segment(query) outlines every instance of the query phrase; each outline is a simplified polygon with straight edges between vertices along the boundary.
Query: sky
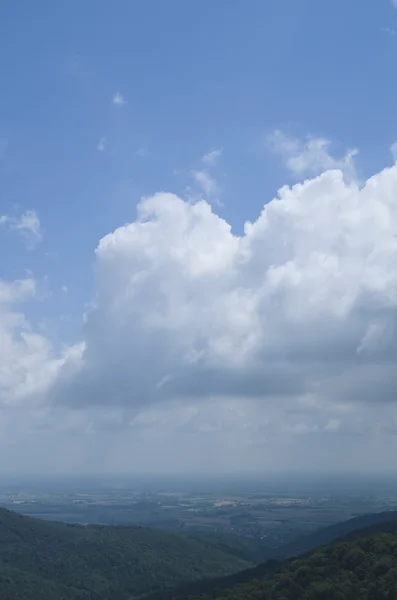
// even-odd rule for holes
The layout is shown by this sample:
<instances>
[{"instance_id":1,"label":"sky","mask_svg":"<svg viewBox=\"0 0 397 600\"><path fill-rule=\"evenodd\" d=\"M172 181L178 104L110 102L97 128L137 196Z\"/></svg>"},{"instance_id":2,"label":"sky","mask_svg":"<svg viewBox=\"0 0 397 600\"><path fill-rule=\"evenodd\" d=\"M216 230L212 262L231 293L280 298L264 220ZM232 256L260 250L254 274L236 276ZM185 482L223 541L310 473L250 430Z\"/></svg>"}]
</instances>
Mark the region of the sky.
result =
<instances>
[{"instance_id":1,"label":"sky","mask_svg":"<svg viewBox=\"0 0 397 600\"><path fill-rule=\"evenodd\" d=\"M397 82L394 76L397 53L397 2L389 0L188 0L71 0L67 2L3 0L0 13L0 473L99 474L157 473L394 472L397 442Z\"/></svg>"}]
</instances>

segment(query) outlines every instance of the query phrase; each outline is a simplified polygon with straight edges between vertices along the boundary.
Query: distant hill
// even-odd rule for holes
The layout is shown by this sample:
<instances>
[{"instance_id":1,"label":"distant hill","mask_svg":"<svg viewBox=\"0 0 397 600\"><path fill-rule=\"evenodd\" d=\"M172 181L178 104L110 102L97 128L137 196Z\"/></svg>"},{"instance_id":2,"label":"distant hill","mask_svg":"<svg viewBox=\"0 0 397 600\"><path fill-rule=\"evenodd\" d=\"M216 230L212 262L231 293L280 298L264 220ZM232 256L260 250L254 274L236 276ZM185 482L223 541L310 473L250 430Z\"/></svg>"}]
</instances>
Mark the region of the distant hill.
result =
<instances>
[{"instance_id":1,"label":"distant hill","mask_svg":"<svg viewBox=\"0 0 397 600\"><path fill-rule=\"evenodd\" d=\"M374 527L378 530L384 527L390 529L397 525L397 511L390 511L380 513L364 515L320 529L313 533L299 537L298 539L280 548L268 550L268 560L256 566L237 573L211 580L206 580L182 585L172 590L162 590L149 595L148 600L169 600L173 598L182 598L202 594L204 600L206 596L216 598L225 589L267 576L277 570L285 559L304 554L338 539L354 534L362 530L371 531ZM391 600L397 600L397 597Z\"/></svg>"},{"instance_id":2,"label":"distant hill","mask_svg":"<svg viewBox=\"0 0 397 600\"><path fill-rule=\"evenodd\" d=\"M292 542L276 550L274 554L274 558L283 559L290 557L299 555L329 543L338 538L344 537L352 532L395 521L397 521L397 511L386 511L388 512L374 513L359 516L318 530L308 535L301 536Z\"/></svg>"},{"instance_id":3,"label":"distant hill","mask_svg":"<svg viewBox=\"0 0 397 600\"><path fill-rule=\"evenodd\" d=\"M397 520L387 523L379 523L364 530L360 529L346 538L332 543L302 557L272 564L272 571L251 577L248 581L225 588L215 586L205 594L198 585L196 593L193 584L186 598L190 600L397 600Z\"/></svg>"},{"instance_id":4,"label":"distant hill","mask_svg":"<svg viewBox=\"0 0 397 600\"><path fill-rule=\"evenodd\" d=\"M139 527L108 526L92 525L86 526L44 521L25 516L0 508L0 600L19 598L36 600L41 598L52 599L121 600L147 593L160 588L176 586L184 582L221 576L244 569L252 563L208 541L193 539L183 535Z\"/></svg>"}]
</instances>

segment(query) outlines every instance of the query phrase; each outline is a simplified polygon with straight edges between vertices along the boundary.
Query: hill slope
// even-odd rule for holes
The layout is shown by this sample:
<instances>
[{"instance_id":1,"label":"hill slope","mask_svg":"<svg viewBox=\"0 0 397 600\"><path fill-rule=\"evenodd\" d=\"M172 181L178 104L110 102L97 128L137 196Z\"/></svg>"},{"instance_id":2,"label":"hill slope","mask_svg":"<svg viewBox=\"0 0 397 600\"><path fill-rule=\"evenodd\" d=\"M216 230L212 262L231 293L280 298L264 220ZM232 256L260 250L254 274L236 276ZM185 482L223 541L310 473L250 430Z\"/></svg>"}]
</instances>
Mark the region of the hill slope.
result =
<instances>
[{"instance_id":1,"label":"hill slope","mask_svg":"<svg viewBox=\"0 0 397 600\"><path fill-rule=\"evenodd\" d=\"M283 559L299 555L324 545L328 544L334 540L344 537L353 532L372 527L377 526L397 520L397 511L387 511L389 512L374 513L363 515L322 528L308 535L301 536L292 542L279 548L274 554L274 558Z\"/></svg>"},{"instance_id":2,"label":"hill slope","mask_svg":"<svg viewBox=\"0 0 397 600\"><path fill-rule=\"evenodd\" d=\"M90 600L92 597L90 593L47 580L38 576L25 572L16 569L0 566L0 599L6 600ZM105 600L105 595L102 600Z\"/></svg>"},{"instance_id":3,"label":"hill slope","mask_svg":"<svg viewBox=\"0 0 397 600\"><path fill-rule=\"evenodd\" d=\"M85 526L43 521L20 515L0 508L0 598L5 599L8 593L2 586L19 585L25 589L40 587L40 581L44 580L48 589L47 598L101 598L122 600L132 595L137 596L164 587L174 586L186 581L220 576L246 568L251 563L208 543L176 534L137 527ZM37 594L22 592L21 598L40 598ZM66 588L61 595L53 595L62 592L62 585Z\"/></svg>"},{"instance_id":4,"label":"hill slope","mask_svg":"<svg viewBox=\"0 0 397 600\"><path fill-rule=\"evenodd\" d=\"M375 527L377 531L384 527L388 529L393 528L395 523L397 528L397 511L390 511L381 513L363 515L319 530L309 535L299 537L296 541L279 548L269 551L269 560L263 563L240 572L212 580L199 581L179 586L172 590L162 590L149 595L148 600L170 600L174 598L183 598L188 596L203 595L203 599L207 596L214 598L222 594L221 590L233 587L240 584L248 583L254 580L263 578L276 571L281 565L283 560L306 553L340 538L356 534L363 530L369 532Z\"/></svg>"},{"instance_id":5,"label":"hill slope","mask_svg":"<svg viewBox=\"0 0 397 600\"><path fill-rule=\"evenodd\" d=\"M335 542L299 559L292 559L279 564L273 572L243 584L239 584L229 588L215 589L205 595L201 594L195 597L201 600L355 600L397 600L397 523L393 522L386 525L381 525L378 530L372 528L352 535L348 539ZM195 596L191 594L188 599L194 600Z\"/></svg>"}]
</instances>

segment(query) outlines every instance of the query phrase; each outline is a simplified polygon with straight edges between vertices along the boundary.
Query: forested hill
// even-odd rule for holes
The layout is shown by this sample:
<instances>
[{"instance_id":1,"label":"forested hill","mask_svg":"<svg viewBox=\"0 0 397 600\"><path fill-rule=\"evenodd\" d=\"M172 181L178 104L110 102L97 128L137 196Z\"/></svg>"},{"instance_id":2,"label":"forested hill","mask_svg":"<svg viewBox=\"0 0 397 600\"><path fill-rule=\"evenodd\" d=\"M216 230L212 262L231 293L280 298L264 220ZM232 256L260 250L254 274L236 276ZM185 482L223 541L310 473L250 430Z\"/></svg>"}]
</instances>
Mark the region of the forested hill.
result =
<instances>
[{"instance_id":1,"label":"forested hill","mask_svg":"<svg viewBox=\"0 0 397 600\"><path fill-rule=\"evenodd\" d=\"M207 597L217 597L221 590L260 579L277 570L285 559L304 554L340 538L346 538L350 535L354 535L362 530L369 532L374 528L378 530L383 527L387 529L397 526L397 511L389 511L356 517L340 523L320 529L312 534L299 537L296 541L268 552L269 560L240 572L212 580L199 581L182 585L172 590L162 590L151 594L147 600L170 600L176 598L182 599L192 595L203 595L203 600Z\"/></svg>"},{"instance_id":2,"label":"forested hill","mask_svg":"<svg viewBox=\"0 0 397 600\"><path fill-rule=\"evenodd\" d=\"M268 573L228 588L220 588L215 586L204 594L199 590L199 594L195 596L195 586L191 584L189 596L185 596L185 600L397 600L397 521L350 534L347 539L334 542L300 558L271 564Z\"/></svg>"},{"instance_id":3,"label":"forested hill","mask_svg":"<svg viewBox=\"0 0 397 600\"><path fill-rule=\"evenodd\" d=\"M251 563L208 543L177 534L138 527L106 526L92 525L86 526L44 521L20 515L0 508L0 600L19 598L23 600L45 598L49 600L71 599L110 600L122 600L161 588L174 586L201 578L214 578L244 569Z\"/></svg>"},{"instance_id":4,"label":"forested hill","mask_svg":"<svg viewBox=\"0 0 397 600\"><path fill-rule=\"evenodd\" d=\"M394 594L393 577L397 572L397 512L366 516L318 532L316 540L320 545L325 539L376 523L377 531L365 530L362 535L325 548L312 555L285 562L269 561L251 570L246 569L252 562L242 559L262 549L254 544L252 548L247 540L214 535L214 541L208 536L171 533L139 527L105 526L95 525L85 526L37 520L0 508L0 600L129 600L140 597L167 598L201 595L201 600L211 599L239 600L237 598L283 600L356 600L362 598L369 600L397 599L397 595L385 596L386 592ZM336 581L343 581L346 589L357 594L373 588L375 579L380 577L381 595L332 595L329 591ZM313 536L307 536L301 543L306 550L308 543L314 543ZM396 523L380 524L391 517L396 518ZM291 545L284 550L291 552Z\"/></svg>"},{"instance_id":5,"label":"forested hill","mask_svg":"<svg viewBox=\"0 0 397 600\"><path fill-rule=\"evenodd\" d=\"M299 555L329 543L338 538L347 536L349 533L395 521L397 522L397 511L389 511L385 512L368 514L353 518L318 530L308 535L301 536L294 541L282 547L275 552L274 558L283 559Z\"/></svg>"}]
</instances>

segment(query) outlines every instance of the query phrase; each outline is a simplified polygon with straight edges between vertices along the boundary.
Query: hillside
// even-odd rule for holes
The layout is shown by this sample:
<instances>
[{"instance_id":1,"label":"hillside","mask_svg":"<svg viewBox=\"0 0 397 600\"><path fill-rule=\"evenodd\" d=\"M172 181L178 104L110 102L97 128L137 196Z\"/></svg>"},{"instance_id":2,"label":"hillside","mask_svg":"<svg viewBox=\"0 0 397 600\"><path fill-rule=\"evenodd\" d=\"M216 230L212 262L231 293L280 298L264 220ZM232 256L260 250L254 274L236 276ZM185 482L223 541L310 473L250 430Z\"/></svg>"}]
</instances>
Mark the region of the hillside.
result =
<instances>
[{"instance_id":1,"label":"hillside","mask_svg":"<svg viewBox=\"0 0 397 600\"><path fill-rule=\"evenodd\" d=\"M191 529L180 534L190 540L194 540L237 557L254 565L261 563L273 555L274 549L270 546L266 540L259 538L250 538L232 533L207 530L203 531Z\"/></svg>"},{"instance_id":2,"label":"hillside","mask_svg":"<svg viewBox=\"0 0 397 600\"><path fill-rule=\"evenodd\" d=\"M329 543L336 539L344 537L353 532L372 527L377 526L397 520L397 511L387 511L389 512L374 513L363 515L322 528L308 535L301 536L292 542L278 549L273 556L274 558L283 559L299 555Z\"/></svg>"},{"instance_id":3,"label":"hillside","mask_svg":"<svg viewBox=\"0 0 397 600\"><path fill-rule=\"evenodd\" d=\"M47 580L39 576L19 570L6 567L0 566L0 599L6 600L89 600L93 597L90 593ZM105 600L106 596L102 596L103 600ZM94 598L100 598L100 595Z\"/></svg>"},{"instance_id":4,"label":"hillside","mask_svg":"<svg viewBox=\"0 0 397 600\"><path fill-rule=\"evenodd\" d=\"M34 589L48 589L44 598L88 598L92 599L121 600L132 595L137 596L160 588L175 586L187 581L221 576L246 568L250 563L207 542L172 533L137 527L91 526L74 525L38 520L0 508L0 598L41 598ZM16 595L10 595L8 589L16 591Z\"/></svg>"},{"instance_id":5,"label":"hillside","mask_svg":"<svg viewBox=\"0 0 397 600\"><path fill-rule=\"evenodd\" d=\"M201 600L212 599L237 600L241 598L281 600L354 600L364 598L371 600L397 599L393 586L394 577L397 573L397 512L368 515L326 528L286 546L279 555L292 556L299 550L306 551L315 544L321 544L353 531L347 539L325 547L310 555L284 561L270 560L256 567L247 569L254 557L266 551L260 543L221 534L188 533L178 534L138 527L106 526L95 525L85 526L37 520L0 508L0 599L5 600L128 600L142 596L155 600L201 596ZM376 578L381 580L382 595L359 596L370 590ZM329 595L337 583L344 586L344 596ZM361 534L357 531L369 526ZM352 590L349 596L345 590Z\"/></svg>"},{"instance_id":6,"label":"hillside","mask_svg":"<svg viewBox=\"0 0 397 600\"><path fill-rule=\"evenodd\" d=\"M334 542L298 559L292 559L278 563L272 563L269 567L269 572L261 577L253 577L250 581L227 588L220 588L215 585L204 595L198 587L196 596L193 584L187 597L191 600L337 600L397 600L397 522L393 521L350 534L346 539Z\"/></svg>"},{"instance_id":7,"label":"hillside","mask_svg":"<svg viewBox=\"0 0 397 600\"><path fill-rule=\"evenodd\" d=\"M268 550L268 560L256 566L234 574L212 580L199 581L182 585L172 590L162 590L151 594L147 600L169 600L177 597L182 599L187 596L203 594L203 599L207 596L216 597L220 590L230 588L240 584L248 583L254 580L260 579L277 570L281 565L283 560L310 552L310 551L330 543L340 538L345 538L362 530L371 531L374 527L378 530L383 527L394 527L393 523L397 523L397 511L386 512L364 515L320 529L314 533L300 537L293 542L277 549ZM266 549L260 549L261 552L266 552Z\"/></svg>"}]
</instances>

